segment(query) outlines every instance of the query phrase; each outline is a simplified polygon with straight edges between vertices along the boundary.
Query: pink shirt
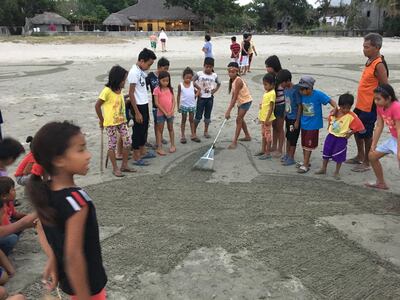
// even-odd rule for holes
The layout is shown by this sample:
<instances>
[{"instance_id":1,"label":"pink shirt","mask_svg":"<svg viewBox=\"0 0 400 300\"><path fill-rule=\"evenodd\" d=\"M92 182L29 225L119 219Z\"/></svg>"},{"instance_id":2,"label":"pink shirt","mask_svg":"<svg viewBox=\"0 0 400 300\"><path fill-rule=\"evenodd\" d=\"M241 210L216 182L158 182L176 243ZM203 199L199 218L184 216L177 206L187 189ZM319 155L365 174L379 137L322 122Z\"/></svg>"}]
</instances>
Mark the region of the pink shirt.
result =
<instances>
[{"instance_id":1,"label":"pink shirt","mask_svg":"<svg viewBox=\"0 0 400 300\"><path fill-rule=\"evenodd\" d=\"M172 112L173 106L173 100L174 102L173 94L170 90L169 88L161 90L160 87L156 87L153 92L153 95L158 97L158 104L159 108L160 106L165 110L163 111L169 112L172 116L173 114L173 110ZM164 116L163 112L159 109L157 109L157 116Z\"/></svg>"},{"instance_id":2,"label":"pink shirt","mask_svg":"<svg viewBox=\"0 0 400 300\"><path fill-rule=\"evenodd\" d=\"M399 101L395 101L388 107L390 108L385 109L382 107L377 106L377 114L382 117L382 118L386 124L389 128L390 132L391 133L393 137L397 139L397 133L395 121L400 121L400 103Z\"/></svg>"}]
</instances>

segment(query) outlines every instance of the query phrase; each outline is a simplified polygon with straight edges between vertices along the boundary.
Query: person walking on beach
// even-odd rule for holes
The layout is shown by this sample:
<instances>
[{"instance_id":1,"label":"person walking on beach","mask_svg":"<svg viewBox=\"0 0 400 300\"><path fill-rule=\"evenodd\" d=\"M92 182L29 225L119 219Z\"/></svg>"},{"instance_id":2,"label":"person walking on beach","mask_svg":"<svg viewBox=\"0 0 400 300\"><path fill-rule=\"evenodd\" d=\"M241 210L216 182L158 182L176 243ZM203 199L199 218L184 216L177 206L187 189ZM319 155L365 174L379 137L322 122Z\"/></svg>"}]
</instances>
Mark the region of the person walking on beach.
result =
<instances>
[{"instance_id":1,"label":"person walking on beach","mask_svg":"<svg viewBox=\"0 0 400 300\"><path fill-rule=\"evenodd\" d=\"M150 42L150 44L152 51L156 52L154 51L156 51L157 43L157 37L155 33L152 33L149 38Z\"/></svg>"},{"instance_id":2,"label":"person walking on beach","mask_svg":"<svg viewBox=\"0 0 400 300\"><path fill-rule=\"evenodd\" d=\"M374 128L377 117L376 106L374 102L374 91L378 86L380 84L387 84L389 74L387 65L383 56L380 52L383 41L382 36L376 33L370 33L364 37L363 50L364 54L368 59L361 77L358 88L356 107L353 112L358 115L366 130L365 133L356 133L355 137L357 148L357 155L345 162L348 163L357 165L351 170L355 172L364 172L370 170L368 155L371 147Z\"/></svg>"},{"instance_id":3,"label":"person walking on beach","mask_svg":"<svg viewBox=\"0 0 400 300\"><path fill-rule=\"evenodd\" d=\"M133 157L135 166L145 166L149 164L144 159L149 158L153 158L154 154L146 150L145 146L148 134L149 118L149 102L146 84L146 75L145 71L148 70L157 58L153 51L145 48L139 53L137 63L133 65L128 75L129 89L129 96L131 103L131 107L133 110L134 120L132 137Z\"/></svg>"},{"instance_id":4,"label":"person walking on beach","mask_svg":"<svg viewBox=\"0 0 400 300\"><path fill-rule=\"evenodd\" d=\"M258 55L256 50L255 45L252 39L252 35L250 32L249 35L248 39L250 43L249 54L249 63L248 70L247 70L250 74L251 70L250 72L251 65L253 58L254 54L256 56Z\"/></svg>"},{"instance_id":5,"label":"person walking on beach","mask_svg":"<svg viewBox=\"0 0 400 300\"><path fill-rule=\"evenodd\" d=\"M232 36L234 37L231 37L231 43L230 47L231 53L231 62L235 62L239 64L240 67L240 55L241 47L239 43L237 43L237 41L236 36Z\"/></svg>"},{"instance_id":6,"label":"person walking on beach","mask_svg":"<svg viewBox=\"0 0 400 300\"><path fill-rule=\"evenodd\" d=\"M240 60L241 72L239 72L243 75L245 75L248 70L249 64L249 56L250 42L248 39L249 35L246 33L244 34L243 35L243 40L241 46L241 56Z\"/></svg>"},{"instance_id":7,"label":"person walking on beach","mask_svg":"<svg viewBox=\"0 0 400 300\"><path fill-rule=\"evenodd\" d=\"M202 49L203 53L204 51L205 58L209 58L207 57L213 58L213 49L211 41L211 36L207 34L205 36L205 43Z\"/></svg>"},{"instance_id":8,"label":"person walking on beach","mask_svg":"<svg viewBox=\"0 0 400 300\"><path fill-rule=\"evenodd\" d=\"M43 181L40 176L33 176L28 185L28 196L40 220L38 227L39 240L44 251L48 257L43 276L47 288L51 290L59 285L62 291L69 295L71 300L105 300L107 276L103 265L98 224L94 203L88 194L81 188L77 186L74 179L75 175L85 176L88 172L91 155L87 149L85 137L78 126L66 122L52 122L43 126L35 135L32 144L32 152L37 161L51 177L51 181Z\"/></svg>"},{"instance_id":9,"label":"person walking on beach","mask_svg":"<svg viewBox=\"0 0 400 300\"><path fill-rule=\"evenodd\" d=\"M238 111L236 121L236 127L234 137L232 143L228 147L228 149L236 149L240 133L243 128L245 137L239 140L244 141L251 141L251 137L248 130L247 125L244 119L246 114L250 108L252 103L252 97L246 83L239 75L239 66L236 62L232 62L228 64L229 86L229 93L232 93L231 100L228 108L225 114L225 119L230 119L230 114L236 103L238 105Z\"/></svg>"},{"instance_id":10,"label":"person walking on beach","mask_svg":"<svg viewBox=\"0 0 400 300\"><path fill-rule=\"evenodd\" d=\"M162 52L166 52L167 51L166 48L166 43L168 39L167 35L164 30L164 28L162 28L159 35L159 39L161 43L162 47Z\"/></svg>"}]
</instances>

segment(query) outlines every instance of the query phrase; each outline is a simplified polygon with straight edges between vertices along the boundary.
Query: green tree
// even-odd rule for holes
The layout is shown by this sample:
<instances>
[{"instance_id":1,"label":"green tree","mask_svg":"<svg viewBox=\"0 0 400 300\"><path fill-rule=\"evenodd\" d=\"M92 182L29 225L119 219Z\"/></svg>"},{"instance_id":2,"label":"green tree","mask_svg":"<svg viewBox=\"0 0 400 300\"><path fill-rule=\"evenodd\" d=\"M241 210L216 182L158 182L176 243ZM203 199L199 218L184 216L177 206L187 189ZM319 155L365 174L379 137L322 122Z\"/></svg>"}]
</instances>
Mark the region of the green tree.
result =
<instances>
[{"instance_id":1,"label":"green tree","mask_svg":"<svg viewBox=\"0 0 400 300\"><path fill-rule=\"evenodd\" d=\"M2 0L0 3L0 24L6 26L24 26L25 22L25 17L32 17L38 13L42 13L45 11L54 11L55 1L51 0Z\"/></svg>"}]
</instances>

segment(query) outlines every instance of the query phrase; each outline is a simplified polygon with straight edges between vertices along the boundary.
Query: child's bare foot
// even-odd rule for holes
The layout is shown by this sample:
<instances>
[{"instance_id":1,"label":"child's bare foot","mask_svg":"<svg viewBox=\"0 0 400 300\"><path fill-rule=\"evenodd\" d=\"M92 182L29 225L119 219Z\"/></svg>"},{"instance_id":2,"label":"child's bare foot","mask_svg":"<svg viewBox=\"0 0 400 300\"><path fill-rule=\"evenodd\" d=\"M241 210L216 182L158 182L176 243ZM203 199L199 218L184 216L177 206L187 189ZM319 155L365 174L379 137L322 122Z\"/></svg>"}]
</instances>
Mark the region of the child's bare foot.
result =
<instances>
[{"instance_id":1,"label":"child's bare foot","mask_svg":"<svg viewBox=\"0 0 400 300\"><path fill-rule=\"evenodd\" d=\"M228 147L228 149L232 150L237 148L237 143L231 143Z\"/></svg>"},{"instance_id":2,"label":"child's bare foot","mask_svg":"<svg viewBox=\"0 0 400 300\"><path fill-rule=\"evenodd\" d=\"M176 152L176 147L175 146L171 146L169 150L170 153L172 153Z\"/></svg>"},{"instance_id":3,"label":"child's bare foot","mask_svg":"<svg viewBox=\"0 0 400 300\"><path fill-rule=\"evenodd\" d=\"M325 175L326 174L326 170L322 169L321 169L317 171L313 174L320 175Z\"/></svg>"},{"instance_id":4,"label":"child's bare foot","mask_svg":"<svg viewBox=\"0 0 400 300\"><path fill-rule=\"evenodd\" d=\"M161 156L165 156L166 154L162 149L158 149L157 148L156 153Z\"/></svg>"},{"instance_id":5,"label":"child's bare foot","mask_svg":"<svg viewBox=\"0 0 400 300\"><path fill-rule=\"evenodd\" d=\"M275 152L272 152L272 156L275 158L280 158L282 156L282 152L277 151L273 151Z\"/></svg>"},{"instance_id":6,"label":"child's bare foot","mask_svg":"<svg viewBox=\"0 0 400 300\"><path fill-rule=\"evenodd\" d=\"M341 178L340 174L335 172L333 175L333 178L336 180L341 180Z\"/></svg>"}]
</instances>

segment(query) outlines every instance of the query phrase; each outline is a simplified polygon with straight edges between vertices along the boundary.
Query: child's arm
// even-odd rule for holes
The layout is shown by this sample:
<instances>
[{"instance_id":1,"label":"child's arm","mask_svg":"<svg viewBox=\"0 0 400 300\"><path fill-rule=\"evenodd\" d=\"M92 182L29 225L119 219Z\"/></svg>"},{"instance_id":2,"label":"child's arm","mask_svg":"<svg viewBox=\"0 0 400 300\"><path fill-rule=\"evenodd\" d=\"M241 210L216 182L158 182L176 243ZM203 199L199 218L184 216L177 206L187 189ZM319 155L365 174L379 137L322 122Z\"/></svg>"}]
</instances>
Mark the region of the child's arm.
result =
<instances>
[{"instance_id":1,"label":"child's arm","mask_svg":"<svg viewBox=\"0 0 400 300\"><path fill-rule=\"evenodd\" d=\"M271 121L269 121L270 117L271 117L272 113L274 110L274 106L275 106L274 102L270 102L269 107L267 114L266 119L264 123L266 125L272 124L271 123Z\"/></svg>"},{"instance_id":2,"label":"child's arm","mask_svg":"<svg viewBox=\"0 0 400 300\"><path fill-rule=\"evenodd\" d=\"M32 161L31 163L27 163L22 173L23 175L27 175L31 173L32 167L34 163Z\"/></svg>"},{"instance_id":3,"label":"child's arm","mask_svg":"<svg viewBox=\"0 0 400 300\"><path fill-rule=\"evenodd\" d=\"M104 119L102 114L101 107L103 103L104 102L100 99L98 99L95 105L95 107L96 113L99 119L99 122L100 128L103 128Z\"/></svg>"},{"instance_id":4,"label":"child's arm","mask_svg":"<svg viewBox=\"0 0 400 300\"><path fill-rule=\"evenodd\" d=\"M372 152L375 151L376 147L381 135L384 128L384 122L381 116L379 115L378 114L377 119L376 126L373 135L373 140L372 142L370 151ZM396 127L397 129L397 125L396 123Z\"/></svg>"},{"instance_id":5,"label":"child's arm","mask_svg":"<svg viewBox=\"0 0 400 300\"><path fill-rule=\"evenodd\" d=\"M297 110L296 120L294 126L295 129L298 129L300 126L300 122L303 110L303 105L302 107L301 102L298 106L298 112Z\"/></svg>"},{"instance_id":6,"label":"child's arm","mask_svg":"<svg viewBox=\"0 0 400 300\"><path fill-rule=\"evenodd\" d=\"M12 277L13 277L15 273L15 269L8 258L2 250L0 250L0 266L4 268L9 276Z\"/></svg>"},{"instance_id":7,"label":"child's arm","mask_svg":"<svg viewBox=\"0 0 400 300\"><path fill-rule=\"evenodd\" d=\"M26 216L16 222L12 223L8 225L0 226L0 237L2 237L19 232L20 232L28 228L30 228L34 227L37 216L35 213Z\"/></svg>"},{"instance_id":8,"label":"child's arm","mask_svg":"<svg viewBox=\"0 0 400 300\"><path fill-rule=\"evenodd\" d=\"M11 216L13 217L18 220L19 220L26 216L27 214L16 211L15 211L13 215Z\"/></svg>"},{"instance_id":9,"label":"child's arm","mask_svg":"<svg viewBox=\"0 0 400 300\"><path fill-rule=\"evenodd\" d=\"M181 86L179 83L178 87L177 98L177 105L179 111L180 109L180 104L181 90Z\"/></svg>"},{"instance_id":10,"label":"child's arm","mask_svg":"<svg viewBox=\"0 0 400 300\"><path fill-rule=\"evenodd\" d=\"M66 273L72 288L76 296L80 300L90 300L91 295L88 282L89 282L88 278L87 267L84 251L84 238L85 226L89 210L88 205L81 207L81 210L72 215L66 222L65 245L64 253L65 257L64 261ZM92 276L96 276L96 274L89 274Z\"/></svg>"},{"instance_id":11,"label":"child's arm","mask_svg":"<svg viewBox=\"0 0 400 300\"><path fill-rule=\"evenodd\" d=\"M217 76L216 81L216 83L217 85L215 89L211 90L211 94L214 95L219 89L221 85L220 81L219 80Z\"/></svg>"},{"instance_id":12,"label":"child's arm","mask_svg":"<svg viewBox=\"0 0 400 300\"><path fill-rule=\"evenodd\" d=\"M155 103L158 109L160 109L163 114L167 116L168 115L164 108L163 109L162 105L160 105L159 101L159 97L156 95L154 95Z\"/></svg>"},{"instance_id":13,"label":"child's arm","mask_svg":"<svg viewBox=\"0 0 400 300\"><path fill-rule=\"evenodd\" d=\"M252 45L253 53L254 51L255 56L258 56L256 49L254 45Z\"/></svg>"},{"instance_id":14,"label":"child's arm","mask_svg":"<svg viewBox=\"0 0 400 300\"><path fill-rule=\"evenodd\" d=\"M45 253L48 258L43 274L43 279L46 283L46 285L49 290L53 290L57 286L58 282L57 262L53 251L48 242L43 229L41 222L39 221L36 226L36 230L38 235L39 242L42 249Z\"/></svg>"},{"instance_id":15,"label":"child's arm","mask_svg":"<svg viewBox=\"0 0 400 300\"><path fill-rule=\"evenodd\" d=\"M143 117L139 110L138 109L134 93L135 93L136 85L135 83L131 83L129 87L129 96L132 108L133 108L135 117L135 121L140 124L144 123L143 122Z\"/></svg>"},{"instance_id":16,"label":"child's arm","mask_svg":"<svg viewBox=\"0 0 400 300\"><path fill-rule=\"evenodd\" d=\"M396 129L397 133L397 148L398 150L397 154L397 158L399 162L399 168L400 166L400 120L395 120Z\"/></svg>"},{"instance_id":17,"label":"child's arm","mask_svg":"<svg viewBox=\"0 0 400 300\"><path fill-rule=\"evenodd\" d=\"M174 93L172 93L172 101L173 105L172 107L172 111L171 111L169 116L173 116L175 111L176 105Z\"/></svg>"},{"instance_id":18,"label":"child's arm","mask_svg":"<svg viewBox=\"0 0 400 300\"><path fill-rule=\"evenodd\" d=\"M235 105L239 93L243 86L243 81L241 80L236 80L235 84L235 88L233 93L232 94L231 100L229 104L228 108L225 114L225 119L230 119L230 114Z\"/></svg>"}]
</instances>

